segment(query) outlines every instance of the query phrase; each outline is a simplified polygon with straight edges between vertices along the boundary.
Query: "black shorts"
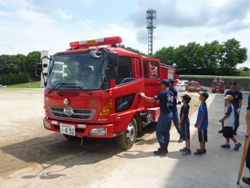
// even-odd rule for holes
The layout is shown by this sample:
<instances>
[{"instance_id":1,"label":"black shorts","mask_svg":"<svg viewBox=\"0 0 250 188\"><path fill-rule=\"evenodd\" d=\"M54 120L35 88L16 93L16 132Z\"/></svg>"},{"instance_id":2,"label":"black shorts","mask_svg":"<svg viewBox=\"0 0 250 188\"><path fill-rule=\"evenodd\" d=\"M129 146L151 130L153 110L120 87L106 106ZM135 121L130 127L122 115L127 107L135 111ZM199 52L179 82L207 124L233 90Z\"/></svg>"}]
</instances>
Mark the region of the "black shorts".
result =
<instances>
[{"instance_id":1,"label":"black shorts","mask_svg":"<svg viewBox=\"0 0 250 188\"><path fill-rule=\"evenodd\" d=\"M223 136L226 138L233 138L234 136L233 134L234 130L233 132L233 127L223 127Z\"/></svg>"},{"instance_id":2,"label":"black shorts","mask_svg":"<svg viewBox=\"0 0 250 188\"><path fill-rule=\"evenodd\" d=\"M207 130L200 129L199 131L198 129L198 136L199 142L207 142Z\"/></svg>"},{"instance_id":3,"label":"black shorts","mask_svg":"<svg viewBox=\"0 0 250 188\"><path fill-rule=\"evenodd\" d=\"M184 120L181 125L181 133L183 140L190 140L190 125L189 121Z\"/></svg>"}]
</instances>

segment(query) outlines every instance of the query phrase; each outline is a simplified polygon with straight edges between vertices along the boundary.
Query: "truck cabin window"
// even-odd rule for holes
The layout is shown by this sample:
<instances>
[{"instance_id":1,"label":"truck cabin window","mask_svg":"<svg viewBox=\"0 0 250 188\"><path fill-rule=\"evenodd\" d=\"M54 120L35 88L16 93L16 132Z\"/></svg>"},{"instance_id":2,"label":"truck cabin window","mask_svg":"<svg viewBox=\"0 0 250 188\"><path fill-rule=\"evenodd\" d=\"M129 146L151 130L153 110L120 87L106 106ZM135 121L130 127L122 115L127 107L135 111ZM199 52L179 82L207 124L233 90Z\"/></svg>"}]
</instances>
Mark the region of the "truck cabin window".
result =
<instances>
[{"instance_id":1,"label":"truck cabin window","mask_svg":"<svg viewBox=\"0 0 250 188\"><path fill-rule=\"evenodd\" d=\"M132 61L131 58L127 57L120 57L119 60L118 74L118 78L116 80L116 85L120 85L128 83L135 80L136 79L133 73Z\"/></svg>"},{"instance_id":2,"label":"truck cabin window","mask_svg":"<svg viewBox=\"0 0 250 188\"><path fill-rule=\"evenodd\" d=\"M214 82L213 81L212 86L223 86L223 82Z\"/></svg>"},{"instance_id":3,"label":"truck cabin window","mask_svg":"<svg viewBox=\"0 0 250 188\"><path fill-rule=\"evenodd\" d=\"M159 64L156 62L154 62L144 61L144 76L145 78L158 79L159 77Z\"/></svg>"},{"instance_id":4,"label":"truck cabin window","mask_svg":"<svg viewBox=\"0 0 250 188\"><path fill-rule=\"evenodd\" d=\"M106 66L105 64L101 67L103 59L102 58L98 59L92 59L88 53L76 53L74 54L54 55L50 64L48 77L47 84L46 88L52 88L59 84L61 85L59 90L73 90L71 89L79 90L83 89L88 90L94 90L101 89L102 84L101 73L103 74Z\"/></svg>"}]
</instances>

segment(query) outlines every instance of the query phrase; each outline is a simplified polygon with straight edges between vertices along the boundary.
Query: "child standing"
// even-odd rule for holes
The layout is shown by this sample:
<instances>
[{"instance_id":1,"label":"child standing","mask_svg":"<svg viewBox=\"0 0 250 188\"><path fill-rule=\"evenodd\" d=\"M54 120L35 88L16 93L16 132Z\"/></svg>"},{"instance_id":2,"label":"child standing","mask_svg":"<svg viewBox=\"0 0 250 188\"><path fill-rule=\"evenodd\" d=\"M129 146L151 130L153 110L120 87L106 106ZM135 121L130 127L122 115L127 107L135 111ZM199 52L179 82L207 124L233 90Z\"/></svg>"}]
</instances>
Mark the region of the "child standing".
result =
<instances>
[{"instance_id":1,"label":"child standing","mask_svg":"<svg viewBox=\"0 0 250 188\"><path fill-rule=\"evenodd\" d=\"M206 154L205 143L206 141L207 143L207 137L208 119L208 114L206 102L205 102L209 96L207 92L200 92L199 95L200 93L199 101L200 99L201 103L198 110L197 119L195 125L195 126L198 130L198 137L200 144L200 149L196 149L198 150L193 154L196 155L202 155Z\"/></svg>"},{"instance_id":2,"label":"child standing","mask_svg":"<svg viewBox=\"0 0 250 188\"><path fill-rule=\"evenodd\" d=\"M241 143L237 142L233 134L234 133L233 129L234 130L235 117L234 112L234 107L232 104L233 96L231 95L227 95L223 98L226 100L225 115L219 122L223 123L223 135L226 139L226 143L220 146L223 148L230 148L230 144L229 143L231 138L235 144L234 150L236 151L241 147Z\"/></svg>"},{"instance_id":3,"label":"child standing","mask_svg":"<svg viewBox=\"0 0 250 188\"><path fill-rule=\"evenodd\" d=\"M190 145L190 124L188 115L189 113L189 103L191 99L192 98L188 95L186 93L183 97L182 95L182 100L183 106L181 107L180 114L180 122L177 128L182 130L181 135L183 140L185 141L186 147L185 147L179 151L182 151L182 155L186 156L191 154Z\"/></svg>"}]
</instances>

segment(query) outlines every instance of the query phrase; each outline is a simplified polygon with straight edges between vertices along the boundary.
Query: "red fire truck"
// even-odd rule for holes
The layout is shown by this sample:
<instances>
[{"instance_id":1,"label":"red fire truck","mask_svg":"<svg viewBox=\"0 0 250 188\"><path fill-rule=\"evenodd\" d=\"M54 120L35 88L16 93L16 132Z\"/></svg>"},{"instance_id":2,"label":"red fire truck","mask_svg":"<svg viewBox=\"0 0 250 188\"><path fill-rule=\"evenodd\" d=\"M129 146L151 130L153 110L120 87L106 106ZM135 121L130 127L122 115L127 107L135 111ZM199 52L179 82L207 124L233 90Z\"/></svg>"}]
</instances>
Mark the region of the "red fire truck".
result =
<instances>
[{"instance_id":1,"label":"red fire truck","mask_svg":"<svg viewBox=\"0 0 250 188\"><path fill-rule=\"evenodd\" d=\"M70 43L70 49L57 53L50 57L45 56L40 60L49 59L49 64L40 63L36 65L36 74L41 75L45 78L44 103L45 117L43 121L45 129L63 134L68 140L77 139L77 137L108 138L117 137L117 142L120 147L124 149L130 149L135 142L137 135L137 131L148 125L153 121L157 121L160 111L157 103L150 103L142 99L139 95L142 91L148 96L154 96L161 91L159 82L164 78L178 78L174 68L161 64L159 59L145 57L130 51L116 47L122 40L119 36L98 39L73 42ZM49 72L44 72L45 68Z\"/></svg>"},{"instance_id":2,"label":"red fire truck","mask_svg":"<svg viewBox=\"0 0 250 188\"><path fill-rule=\"evenodd\" d=\"M223 79L219 77L215 78L212 82L211 87L212 93L224 93L225 91L225 84Z\"/></svg>"}]
</instances>

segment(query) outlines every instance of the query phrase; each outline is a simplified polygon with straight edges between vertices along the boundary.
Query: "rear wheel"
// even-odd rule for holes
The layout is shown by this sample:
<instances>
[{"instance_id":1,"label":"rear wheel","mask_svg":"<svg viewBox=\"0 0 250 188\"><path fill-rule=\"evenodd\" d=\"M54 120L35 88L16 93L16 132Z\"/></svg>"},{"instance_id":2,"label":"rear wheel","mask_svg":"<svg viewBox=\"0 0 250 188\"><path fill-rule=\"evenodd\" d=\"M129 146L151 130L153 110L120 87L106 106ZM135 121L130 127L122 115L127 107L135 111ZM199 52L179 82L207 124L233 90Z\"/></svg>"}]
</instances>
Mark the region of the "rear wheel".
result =
<instances>
[{"instance_id":1,"label":"rear wheel","mask_svg":"<svg viewBox=\"0 0 250 188\"><path fill-rule=\"evenodd\" d=\"M127 131L126 129L123 134L117 137L117 143L120 148L127 150L131 148L135 142L136 141L137 133L137 124L135 119L133 118L132 118L129 123L127 127Z\"/></svg>"},{"instance_id":2,"label":"rear wheel","mask_svg":"<svg viewBox=\"0 0 250 188\"><path fill-rule=\"evenodd\" d=\"M79 137L67 135L65 134L62 135L69 140L79 140Z\"/></svg>"}]
</instances>

